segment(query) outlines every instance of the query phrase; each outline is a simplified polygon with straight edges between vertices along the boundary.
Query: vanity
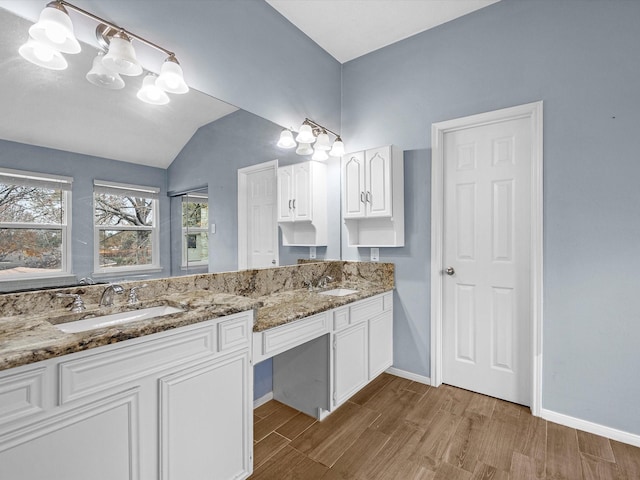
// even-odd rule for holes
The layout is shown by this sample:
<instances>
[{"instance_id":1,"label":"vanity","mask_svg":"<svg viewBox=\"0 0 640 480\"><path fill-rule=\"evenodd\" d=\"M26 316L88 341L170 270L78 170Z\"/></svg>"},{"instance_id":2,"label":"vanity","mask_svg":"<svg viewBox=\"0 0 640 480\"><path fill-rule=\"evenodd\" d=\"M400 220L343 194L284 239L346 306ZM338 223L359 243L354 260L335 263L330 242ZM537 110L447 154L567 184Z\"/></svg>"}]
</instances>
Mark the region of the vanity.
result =
<instances>
[{"instance_id":1,"label":"vanity","mask_svg":"<svg viewBox=\"0 0 640 480\"><path fill-rule=\"evenodd\" d=\"M392 364L393 264L334 262L310 263L260 270L186 276L149 281L147 288L139 290L139 309L170 307L179 310L156 318L127 322L74 333L64 332L61 325L79 321L83 314L66 311L71 299L57 296L55 291L0 295L0 308L11 315L0 318L0 478L42 478L54 471L59 478L125 479L247 478L252 470L253 364L273 357L274 398L321 420ZM94 310L104 286L97 285L63 290L84 297L88 312ZM308 288L304 282L331 277L326 289ZM113 310L130 309L121 298ZM137 287L139 282L128 282L124 289Z\"/></svg>"}]
</instances>

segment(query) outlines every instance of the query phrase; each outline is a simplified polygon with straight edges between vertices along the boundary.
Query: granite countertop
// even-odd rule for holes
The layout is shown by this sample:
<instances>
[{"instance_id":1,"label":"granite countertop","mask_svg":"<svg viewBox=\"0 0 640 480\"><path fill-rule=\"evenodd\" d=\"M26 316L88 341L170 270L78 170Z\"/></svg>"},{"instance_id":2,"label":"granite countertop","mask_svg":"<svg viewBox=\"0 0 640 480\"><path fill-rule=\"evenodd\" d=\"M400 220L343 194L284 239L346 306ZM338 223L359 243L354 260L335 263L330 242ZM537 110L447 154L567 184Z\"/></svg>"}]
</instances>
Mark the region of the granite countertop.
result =
<instances>
[{"instance_id":1,"label":"granite countertop","mask_svg":"<svg viewBox=\"0 0 640 480\"><path fill-rule=\"evenodd\" d=\"M268 294L257 298L206 291L189 292L164 295L153 301L142 302L135 307L142 308L160 305L168 305L183 308L185 312L77 333L63 333L53 324L76 320L98 311L98 305L87 305L87 310L76 315L66 310L51 310L48 314L32 315L26 314L0 317L0 370L11 368L72 353L193 324L234 313L256 309L254 331L261 331L281 325L388 291L391 288L365 281L330 283L325 290L340 288L355 289L357 293L341 297L320 295L320 290L294 289ZM109 309L103 307L99 310L101 315L116 313L127 308L122 306Z\"/></svg>"}]
</instances>

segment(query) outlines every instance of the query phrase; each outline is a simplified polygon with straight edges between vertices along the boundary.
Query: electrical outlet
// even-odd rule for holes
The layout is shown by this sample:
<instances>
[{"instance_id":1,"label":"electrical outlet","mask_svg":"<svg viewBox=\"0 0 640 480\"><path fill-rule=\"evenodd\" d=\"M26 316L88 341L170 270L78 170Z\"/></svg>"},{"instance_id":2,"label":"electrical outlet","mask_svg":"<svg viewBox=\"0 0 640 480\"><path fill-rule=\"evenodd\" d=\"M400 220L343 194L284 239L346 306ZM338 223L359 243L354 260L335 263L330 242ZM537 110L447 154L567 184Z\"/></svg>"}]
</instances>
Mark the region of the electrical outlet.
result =
<instances>
[{"instance_id":1,"label":"electrical outlet","mask_svg":"<svg viewBox=\"0 0 640 480\"><path fill-rule=\"evenodd\" d=\"M372 247L371 250L370 257L372 262L378 262L379 260L379 248L376 247Z\"/></svg>"},{"instance_id":2,"label":"electrical outlet","mask_svg":"<svg viewBox=\"0 0 640 480\"><path fill-rule=\"evenodd\" d=\"M215 234L216 232L216 224L210 224L210 228L211 234Z\"/></svg>"},{"instance_id":3,"label":"electrical outlet","mask_svg":"<svg viewBox=\"0 0 640 480\"><path fill-rule=\"evenodd\" d=\"M309 258L312 259L316 259L316 247L311 245L309 253Z\"/></svg>"}]
</instances>

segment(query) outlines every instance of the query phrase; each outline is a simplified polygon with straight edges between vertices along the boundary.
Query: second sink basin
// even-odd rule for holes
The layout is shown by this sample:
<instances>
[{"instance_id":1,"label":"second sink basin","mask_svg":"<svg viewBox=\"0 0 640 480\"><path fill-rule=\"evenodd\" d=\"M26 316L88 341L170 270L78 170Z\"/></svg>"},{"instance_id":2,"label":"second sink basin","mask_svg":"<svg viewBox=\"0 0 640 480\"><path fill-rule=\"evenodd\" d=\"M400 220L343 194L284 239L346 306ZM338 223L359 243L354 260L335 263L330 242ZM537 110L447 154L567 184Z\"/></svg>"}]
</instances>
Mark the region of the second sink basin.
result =
<instances>
[{"instance_id":1,"label":"second sink basin","mask_svg":"<svg viewBox=\"0 0 640 480\"><path fill-rule=\"evenodd\" d=\"M329 290L327 291L319 292L320 295L333 296L345 296L357 293L357 290L348 289L344 288L337 288L335 289Z\"/></svg>"},{"instance_id":2,"label":"second sink basin","mask_svg":"<svg viewBox=\"0 0 640 480\"><path fill-rule=\"evenodd\" d=\"M60 330L66 333L76 333L101 328L109 327L125 323L159 317L176 313L181 313L185 310L170 306L158 306L123 312L89 318L55 325Z\"/></svg>"}]
</instances>

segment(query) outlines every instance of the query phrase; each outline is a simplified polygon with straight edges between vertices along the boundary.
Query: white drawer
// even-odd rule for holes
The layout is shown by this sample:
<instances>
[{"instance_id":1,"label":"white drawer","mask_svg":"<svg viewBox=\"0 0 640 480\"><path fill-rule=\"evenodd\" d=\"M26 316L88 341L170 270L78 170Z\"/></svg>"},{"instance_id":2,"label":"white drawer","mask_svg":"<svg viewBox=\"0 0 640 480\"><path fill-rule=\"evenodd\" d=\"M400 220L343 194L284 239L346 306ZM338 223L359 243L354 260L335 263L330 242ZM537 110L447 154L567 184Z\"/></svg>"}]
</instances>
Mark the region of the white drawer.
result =
<instances>
[{"instance_id":1,"label":"white drawer","mask_svg":"<svg viewBox=\"0 0 640 480\"><path fill-rule=\"evenodd\" d=\"M127 345L77 359L59 363L60 384L60 405L108 388L151 374L179 363L206 357L216 352L216 324L208 323L207 325L187 331L141 342L136 345Z\"/></svg>"},{"instance_id":2,"label":"white drawer","mask_svg":"<svg viewBox=\"0 0 640 480\"><path fill-rule=\"evenodd\" d=\"M334 331L339 330L349 325L349 307L339 308L340 309L333 310L333 327Z\"/></svg>"},{"instance_id":3,"label":"white drawer","mask_svg":"<svg viewBox=\"0 0 640 480\"><path fill-rule=\"evenodd\" d=\"M40 412L44 409L44 382L45 368L37 368L22 373L5 376L0 379L0 424L15 420L30 415Z\"/></svg>"},{"instance_id":4,"label":"white drawer","mask_svg":"<svg viewBox=\"0 0 640 480\"><path fill-rule=\"evenodd\" d=\"M379 294L378 296L363 300L350 307L350 323L353 324L368 320L384 311L383 296Z\"/></svg>"},{"instance_id":5,"label":"white drawer","mask_svg":"<svg viewBox=\"0 0 640 480\"><path fill-rule=\"evenodd\" d=\"M248 314L241 315L243 316L222 321L218 325L218 350L221 352L230 350L248 344L251 331L250 323L251 325L252 316Z\"/></svg>"},{"instance_id":6,"label":"white drawer","mask_svg":"<svg viewBox=\"0 0 640 480\"><path fill-rule=\"evenodd\" d=\"M262 355L268 355L283 351L301 344L318 337L328 332L328 313L324 312L313 316L268 330L262 333Z\"/></svg>"}]
</instances>

